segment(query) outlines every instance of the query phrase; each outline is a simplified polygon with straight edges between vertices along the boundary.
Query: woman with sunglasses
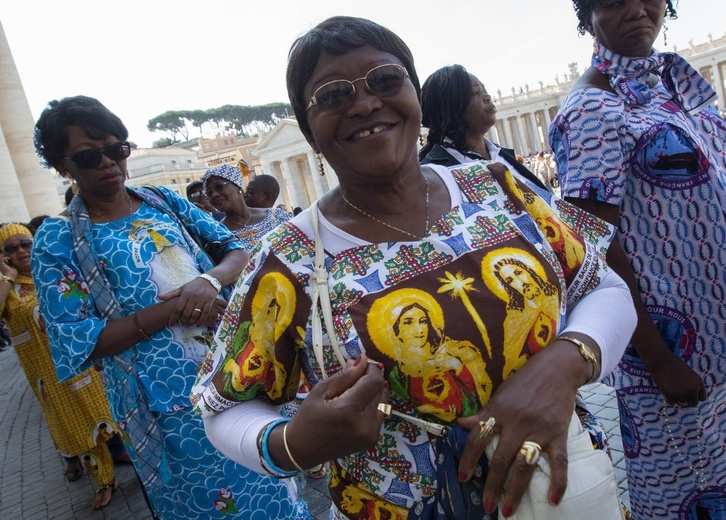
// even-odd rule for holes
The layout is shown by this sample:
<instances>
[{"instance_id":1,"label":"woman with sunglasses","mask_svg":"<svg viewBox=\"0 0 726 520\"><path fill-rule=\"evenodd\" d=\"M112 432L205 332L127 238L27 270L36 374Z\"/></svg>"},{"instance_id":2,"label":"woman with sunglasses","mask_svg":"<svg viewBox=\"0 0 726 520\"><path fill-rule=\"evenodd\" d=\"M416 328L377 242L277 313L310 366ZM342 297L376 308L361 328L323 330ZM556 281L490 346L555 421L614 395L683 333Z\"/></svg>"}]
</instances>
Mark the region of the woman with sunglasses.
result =
<instances>
[{"instance_id":1,"label":"woman with sunglasses","mask_svg":"<svg viewBox=\"0 0 726 520\"><path fill-rule=\"evenodd\" d=\"M164 201L149 190L125 187L127 172L126 160L130 153L127 130L120 119L95 99L79 96L51 102L36 123L36 148L44 163L76 181L78 192L63 215L47 219L36 235L31 265L58 375L62 381L73 377L97 361L102 360L111 410L128 443L130 455L155 517L165 519L188 518L250 518L264 516L271 507L281 519L305 517L305 503L298 500L294 484L287 485L253 473L222 456L206 439L202 422L189 406L189 395L199 366L204 362L216 323L227 303L218 296L220 289L236 280L249 256L224 226L173 191L160 188ZM223 259L214 267L185 229L209 242L226 243Z\"/></svg>"},{"instance_id":2,"label":"woman with sunglasses","mask_svg":"<svg viewBox=\"0 0 726 520\"><path fill-rule=\"evenodd\" d=\"M339 187L264 238L237 285L216 338L211 362L202 366L192 399L204 417L209 437L224 453L258 472L286 478L330 460L331 518L433 518L440 506L453 518L481 518L500 504L504 517L514 513L540 454L546 453L553 466L549 502L559 504L566 490L568 424L583 431L579 421L572 421L577 387L608 373L621 355L636 319L626 286L600 260L613 230L602 222L522 182L501 165L482 161L458 168L418 164L417 145L421 121L418 79L409 48L391 31L369 20L336 16L315 27L292 44L287 71L288 93L300 128L314 150L323 154L338 176ZM301 370L314 387L293 418L280 419L277 406L294 399ZM482 453L495 432L501 435L488 475ZM514 467L507 493L502 494L506 468ZM619 516L614 478L609 500ZM609 465L606 453L592 453ZM599 318L607 313L618 326Z\"/></svg>"},{"instance_id":3,"label":"woman with sunglasses","mask_svg":"<svg viewBox=\"0 0 726 520\"><path fill-rule=\"evenodd\" d=\"M223 164L209 169L202 178L203 190L213 207L225 214L222 221L242 243L248 251L252 251L261 237L289 219L291 215L287 212L279 208L252 208L247 205L244 192L244 178L238 166Z\"/></svg>"},{"instance_id":4,"label":"woman with sunglasses","mask_svg":"<svg viewBox=\"0 0 726 520\"><path fill-rule=\"evenodd\" d=\"M2 276L0 283L0 314L10 328L16 353L30 385L40 403L56 448L62 452L67 461L66 478L70 481L78 480L83 472L79 457L90 456L96 463L97 471L89 475L97 489L92 502L92 509L97 510L108 505L116 488L112 456L104 442L96 442L90 434L99 424L112 424L109 406L99 372L94 368L89 368L67 381L58 381L45 328L38 311L38 298L31 274L30 258L33 241L31 231L20 224L8 224L0 228L0 272Z\"/></svg>"},{"instance_id":5,"label":"woman with sunglasses","mask_svg":"<svg viewBox=\"0 0 726 520\"><path fill-rule=\"evenodd\" d=\"M630 501L635 518L726 518L726 305L726 123L714 106L717 96L710 84L683 56L655 49L657 37L666 30L665 20L677 18L673 0L573 0L580 35L589 33L595 42L590 66L573 85L550 129L550 142L555 153L563 198L617 226L620 232L607 253L607 260L629 285L638 313L638 324L628 349L608 381L616 390L620 409Z\"/></svg>"}]
</instances>

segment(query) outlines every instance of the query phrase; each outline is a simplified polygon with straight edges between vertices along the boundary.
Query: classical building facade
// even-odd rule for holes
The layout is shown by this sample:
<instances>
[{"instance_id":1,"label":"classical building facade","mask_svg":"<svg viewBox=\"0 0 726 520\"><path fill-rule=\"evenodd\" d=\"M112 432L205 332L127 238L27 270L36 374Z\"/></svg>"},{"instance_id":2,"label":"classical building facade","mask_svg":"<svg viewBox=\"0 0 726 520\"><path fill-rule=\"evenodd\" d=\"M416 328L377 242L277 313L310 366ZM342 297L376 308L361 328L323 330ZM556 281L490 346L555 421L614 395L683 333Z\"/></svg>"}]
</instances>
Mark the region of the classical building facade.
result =
<instances>
[{"instance_id":1,"label":"classical building facade","mask_svg":"<svg viewBox=\"0 0 726 520\"><path fill-rule=\"evenodd\" d=\"M0 192L2 196L0 207L0 222L25 222L36 216L47 214L57 214L62 208L56 189L56 182L53 174L41 166L35 152L33 141L34 120L3 29L0 23Z\"/></svg>"},{"instance_id":2,"label":"classical building facade","mask_svg":"<svg viewBox=\"0 0 726 520\"><path fill-rule=\"evenodd\" d=\"M131 156L127 160L127 167L130 175L126 185L137 186L148 184L166 187L186 197L186 186L193 181L201 179L208 167L207 163L201 162L196 153L181 148L169 147L167 148L140 148L132 150Z\"/></svg>"}]
</instances>

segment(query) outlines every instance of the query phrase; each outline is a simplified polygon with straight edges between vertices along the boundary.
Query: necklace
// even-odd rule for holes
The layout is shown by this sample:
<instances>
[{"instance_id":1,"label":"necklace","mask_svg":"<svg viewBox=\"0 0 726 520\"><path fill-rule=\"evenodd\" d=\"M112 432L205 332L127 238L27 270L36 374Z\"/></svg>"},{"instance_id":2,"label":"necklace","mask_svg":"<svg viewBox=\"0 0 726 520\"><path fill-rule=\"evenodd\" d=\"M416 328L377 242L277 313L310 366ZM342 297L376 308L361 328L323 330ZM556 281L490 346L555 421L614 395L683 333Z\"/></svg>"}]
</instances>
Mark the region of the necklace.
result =
<instances>
[{"instance_id":1,"label":"necklace","mask_svg":"<svg viewBox=\"0 0 726 520\"><path fill-rule=\"evenodd\" d=\"M424 179L426 187L426 220L424 232L424 235L420 237L381 220L373 216L354 205L346 198L342 190L341 191L341 195L345 203L352 208L367 217L389 228L406 235L416 240L420 240L424 238L429 228L429 184L427 179L424 174Z\"/></svg>"},{"instance_id":2,"label":"necklace","mask_svg":"<svg viewBox=\"0 0 726 520\"><path fill-rule=\"evenodd\" d=\"M250 220L252 215L250 211L250 215L247 218L244 223L242 223L231 217L227 215L224 220L229 220L237 224L241 224L240 228L237 229L243 228L247 225Z\"/></svg>"},{"instance_id":3,"label":"necklace","mask_svg":"<svg viewBox=\"0 0 726 520\"><path fill-rule=\"evenodd\" d=\"M702 469L698 469L688 462L680 450L675 440L670 423L667 411L667 405L664 398L663 403L663 412L665 419L666 426L669 436L668 442L675 450L681 461L698 477L698 484L701 491L705 490L708 484ZM704 452L702 442L702 433L700 411L697 405L696 410L696 423L698 427L696 440L698 453L698 464L703 468L704 458Z\"/></svg>"},{"instance_id":4,"label":"necklace","mask_svg":"<svg viewBox=\"0 0 726 520\"><path fill-rule=\"evenodd\" d=\"M90 207L87 204L87 208L90 213L108 222L110 221L109 217L107 215L103 215L94 210ZM128 215L129 217L132 213L132 202L131 197L130 197L127 192L128 206Z\"/></svg>"}]
</instances>

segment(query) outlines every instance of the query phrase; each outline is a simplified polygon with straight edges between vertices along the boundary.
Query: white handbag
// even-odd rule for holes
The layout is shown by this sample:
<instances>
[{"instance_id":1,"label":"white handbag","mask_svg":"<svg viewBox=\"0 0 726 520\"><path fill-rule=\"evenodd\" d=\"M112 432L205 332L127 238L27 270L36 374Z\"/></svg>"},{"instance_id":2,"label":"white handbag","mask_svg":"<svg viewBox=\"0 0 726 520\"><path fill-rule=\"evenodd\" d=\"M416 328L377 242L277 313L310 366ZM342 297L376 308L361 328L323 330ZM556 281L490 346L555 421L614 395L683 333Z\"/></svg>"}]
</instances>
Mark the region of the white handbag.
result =
<instances>
[{"instance_id":1,"label":"white handbag","mask_svg":"<svg viewBox=\"0 0 726 520\"><path fill-rule=\"evenodd\" d=\"M568 432L568 474L566 491L559 505L553 507L548 500L548 491L550 483L551 472L546 452L539 458L531 481L518 507L515 515L508 517L509 520L579 520L586 518L601 520L623 520L623 515L618 496L613 465L608 455L602 450L594 449L588 432L584 430L576 413L573 413ZM500 438L496 434L486 448L487 457L491 458ZM505 487L509 483L509 475Z\"/></svg>"}]
</instances>

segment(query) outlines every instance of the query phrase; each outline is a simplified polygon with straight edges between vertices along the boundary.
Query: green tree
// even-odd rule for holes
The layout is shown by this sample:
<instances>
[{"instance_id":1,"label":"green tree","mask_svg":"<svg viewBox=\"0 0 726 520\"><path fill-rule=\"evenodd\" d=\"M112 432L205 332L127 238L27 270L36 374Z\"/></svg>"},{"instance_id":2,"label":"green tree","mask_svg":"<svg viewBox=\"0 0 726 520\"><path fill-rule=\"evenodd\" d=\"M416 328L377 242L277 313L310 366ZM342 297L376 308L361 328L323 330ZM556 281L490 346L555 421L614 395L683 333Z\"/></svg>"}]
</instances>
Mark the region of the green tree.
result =
<instances>
[{"instance_id":1,"label":"green tree","mask_svg":"<svg viewBox=\"0 0 726 520\"><path fill-rule=\"evenodd\" d=\"M168 137L163 137L159 139L152 142L152 148L164 148L170 146L176 142L172 139Z\"/></svg>"},{"instance_id":2,"label":"green tree","mask_svg":"<svg viewBox=\"0 0 726 520\"><path fill-rule=\"evenodd\" d=\"M148 121L147 129L152 132L161 131L168 132L175 143L179 141L177 136L181 136L182 140L188 140L188 131L186 127L187 122L184 111L168 111Z\"/></svg>"}]
</instances>

